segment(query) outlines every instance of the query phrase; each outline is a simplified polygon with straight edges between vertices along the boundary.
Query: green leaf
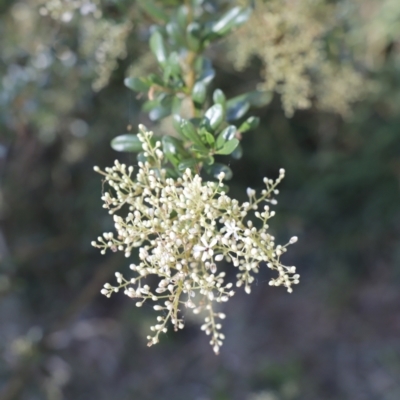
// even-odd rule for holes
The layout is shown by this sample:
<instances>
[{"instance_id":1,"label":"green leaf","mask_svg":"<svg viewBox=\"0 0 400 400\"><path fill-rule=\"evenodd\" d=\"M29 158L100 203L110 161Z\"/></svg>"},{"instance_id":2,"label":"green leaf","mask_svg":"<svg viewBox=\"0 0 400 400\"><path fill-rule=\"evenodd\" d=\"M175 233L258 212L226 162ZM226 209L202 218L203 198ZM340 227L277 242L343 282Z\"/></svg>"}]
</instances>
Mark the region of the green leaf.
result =
<instances>
[{"instance_id":1,"label":"green leaf","mask_svg":"<svg viewBox=\"0 0 400 400\"><path fill-rule=\"evenodd\" d=\"M128 77L124 79L124 85L130 89L137 92L147 92L151 86L149 83L144 81L143 78Z\"/></svg>"},{"instance_id":2,"label":"green leaf","mask_svg":"<svg viewBox=\"0 0 400 400\"><path fill-rule=\"evenodd\" d=\"M206 148L203 144L200 146L196 144L193 144L190 148L191 151L199 154L195 155L199 158L200 157L205 158L203 157L207 157L209 154L209 149Z\"/></svg>"},{"instance_id":3,"label":"green leaf","mask_svg":"<svg viewBox=\"0 0 400 400\"><path fill-rule=\"evenodd\" d=\"M168 80L171 75L176 76L177 76L181 74L181 68L179 56L177 52L171 52L164 66L164 74L163 79L164 77L164 82L168 82Z\"/></svg>"},{"instance_id":4,"label":"green leaf","mask_svg":"<svg viewBox=\"0 0 400 400\"><path fill-rule=\"evenodd\" d=\"M206 131L205 133L204 131L204 136L206 140L206 141L212 148L215 143L215 139L214 136L210 133Z\"/></svg>"},{"instance_id":5,"label":"green leaf","mask_svg":"<svg viewBox=\"0 0 400 400\"><path fill-rule=\"evenodd\" d=\"M161 119L171 114L172 110L174 96L164 93L160 93L156 99L147 101L142 105L142 110L149 113L149 117L152 121L156 121Z\"/></svg>"},{"instance_id":6,"label":"green leaf","mask_svg":"<svg viewBox=\"0 0 400 400\"><path fill-rule=\"evenodd\" d=\"M231 154L231 157L235 159L241 159L243 154L243 149L240 143L236 148Z\"/></svg>"},{"instance_id":7,"label":"green leaf","mask_svg":"<svg viewBox=\"0 0 400 400\"><path fill-rule=\"evenodd\" d=\"M181 125L183 121L183 120L178 113L177 115L177 113L173 115L172 122L173 126L177 132L183 139L187 139L187 138L183 132Z\"/></svg>"},{"instance_id":8,"label":"green leaf","mask_svg":"<svg viewBox=\"0 0 400 400\"><path fill-rule=\"evenodd\" d=\"M237 130L236 126L232 125L231 125L227 127L218 135L216 143L216 148L219 149L223 147L226 142L234 138L236 134Z\"/></svg>"},{"instance_id":9,"label":"green leaf","mask_svg":"<svg viewBox=\"0 0 400 400\"><path fill-rule=\"evenodd\" d=\"M155 55L157 60L161 65L165 64L167 57L166 50L164 44L163 38L160 32L156 30L157 31L154 31L150 38L150 48L154 55Z\"/></svg>"},{"instance_id":10,"label":"green leaf","mask_svg":"<svg viewBox=\"0 0 400 400\"><path fill-rule=\"evenodd\" d=\"M239 119L243 117L250 107L250 103L248 101L241 99L236 98L229 100L227 103L227 121L233 121Z\"/></svg>"},{"instance_id":11,"label":"green leaf","mask_svg":"<svg viewBox=\"0 0 400 400\"><path fill-rule=\"evenodd\" d=\"M169 22L166 26L166 30L171 41L175 43L176 44L180 44L184 43L184 36L180 28L176 22L172 21L173 22Z\"/></svg>"},{"instance_id":12,"label":"green leaf","mask_svg":"<svg viewBox=\"0 0 400 400\"><path fill-rule=\"evenodd\" d=\"M214 131L218 128L223 121L224 119L224 109L222 105L220 104L215 104L207 110L205 114L206 124L208 124L210 128Z\"/></svg>"},{"instance_id":13,"label":"green leaf","mask_svg":"<svg viewBox=\"0 0 400 400\"><path fill-rule=\"evenodd\" d=\"M260 120L260 118L252 116L242 123L238 129L239 132L243 133L254 129L258 127Z\"/></svg>"},{"instance_id":14,"label":"green leaf","mask_svg":"<svg viewBox=\"0 0 400 400\"><path fill-rule=\"evenodd\" d=\"M250 102L251 106L258 107L263 107L271 102L271 101L273 97L273 93L272 92L260 91L251 91L253 92L249 92L246 96L247 100Z\"/></svg>"},{"instance_id":15,"label":"green leaf","mask_svg":"<svg viewBox=\"0 0 400 400\"><path fill-rule=\"evenodd\" d=\"M111 142L111 146L115 151L124 152L138 152L142 151L142 143L139 139L137 135L133 134L125 134L115 137Z\"/></svg>"},{"instance_id":16,"label":"green leaf","mask_svg":"<svg viewBox=\"0 0 400 400\"><path fill-rule=\"evenodd\" d=\"M172 113L177 114L181 108L182 103L182 99L176 96L174 96L172 102L172 107L171 109Z\"/></svg>"},{"instance_id":17,"label":"green leaf","mask_svg":"<svg viewBox=\"0 0 400 400\"><path fill-rule=\"evenodd\" d=\"M223 106L225 106L226 102L226 98L224 94L221 89L216 89L213 94L213 99L214 103L220 104Z\"/></svg>"},{"instance_id":18,"label":"green leaf","mask_svg":"<svg viewBox=\"0 0 400 400\"><path fill-rule=\"evenodd\" d=\"M203 57L198 57L198 59L196 63L196 69L198 76L199 76L197 80L203 82L207 85L214 79L215 75L215 70L213 69L211 61L207 58Z\"/></svg>"},{"instance_id":19,"label":"green leaf","mask_svg":"<svg viewBox=\"0 0 400 400\"><path fill-rule=\"evenodd\" d=\"M194 168L198 163L196 159L192 158L185 160L184 160L178 164L178 170L183 172L184 171L188 168L192 170L194 169Z\"/></svg>"},{"instance_id":20,"label":"green leaf","mask_svg":"<svg viewBox=\"0 0 400 400\"><path fill-rule=\"evenodd\" d=\"M264 106L270 102L272 98L272 92L252 91L239 96L235 97L231 99L227 102L227 120L231 121L239 119L245 115L248 110L250 106L260 107Z\"/></svg>"},{"instance_id":21,"label":"green leaf","mask_svg":"<svg viewBox=\"0 0 400 400\"><path fill-rule=\"evenodd\" d=\"M183 31L186 28L187 24L189 11L187 7L185 5L181 5L183 6L179 7L176 15L176 19L178 24Z\"/></svg>"},{"instance_id":22,"label":"green leaf","mask_svg":"<svg viewBox=\"0 0 400 400\"><path fill-rule=\"evenodd\" d=\"M182 119L181 126L180 124L182 133L185 137L187 139L199 147L202 151L207 150L203 144L199 135L196 129L193 124L189 121L185 120Z\"/></svg>"},{"instance_id":23,"label":"green leaf","mask_svg":"<svg viewBox=\"0 0 400 400\"><path fill-rule=\"evenodd\" d=\"M220 20L213 24L211 30L215 35L220 36L226 35L232 28L235 28L247 21L251 14L252 10L251 8L234 7L222 16Z\"/></svg>"},{"instance_id":24,"label":"green leaf","mask_svg":"<svg viewBox=\"0 0 400 400\"><path fill-rule=\"evenodd\" d=\"M186 33L187 42L189 49L195 51L195 52L199 51L199 50L201 46L201 28L200 24L196 22L193 22L188 25Z\"/></svg>"},{"instance_id":25,"label":"green leaf","mask_svg":"<svg viewBox=\"0 0 400 400\"><path fill-rule=\"evenodd\" d=\"M218 163L214 163L214 164L205 168L206 172L216 178L218 178L218 176L220 172L224 172L225 174L225 180L229 180L231 179L233 175L232 171L229 167L224 164Z\"/></svg>"},{"instance_id":26,"label":"green leaf","mask_svg":"<svg viewBox=\"0 0 400 400\"><path fill-rule=\"evenodd\" d=\"M192 93L192 98L197 108L200 108L203 104L206 98L206 86L203 82L199 81L194 85Z\"/></svg>"},{"instance_id":27,"label":"green leaf","mask_svg":"<svg viewBox=\"0 0 400 400\"><path fill-rule=\"evenodd\" d=\"M169 19L168 15L164 12L164 10L157 5L155 3L153 0L137 0L139 5L147 14L156 19L161 20L165 22L167 22Z\"/></svg>"},{"instance_id":28,"label":"green leaf","mask_svg":"<svg viewBox=\"0 0 400 400\"><path fill-rule=\"evenodd\" d=\"M204 161L206 165L210 165L214 164L215 160L214 162L214 157L212 156L208 156Z\"/></svg>"},{"instance_id":29,"label":"green leaf","mask_svg":"<svg viewBox=\"0 0 400 400\"><path fill-rule=\"evenodd\" d=\"M188 156L183 146L182 141L170 136L166 135L162 137L162 141L163 151L168 160L177 168L183 157L184 156Z\"/></svg>"},{"instance_id":30,"label":"green leaf","mask_svg":"<svg viewBox=\"0 0 400 400\"><path fill-rule=\"evenodd\" d=\"M216 151L216 154L224 155L228 155L232 153L236 148L239 144L239 140L235 138L228 141L224 144L222 148Z\"/></svg>"},{"instance_id":31,"label":"green leaf","mask_svg":"<svg viewBox=\"0 0 400 400\"><path fill-rule=\"evenodd\" d=\"M163 87L164 85L164 83L160 76L156 74L149 74L146 79L149 83L158 85L159 86Z\"/></svg>"},{"instance_id":32,"label":"green leaf","mask_svg":"<svg viewBox=\"0 0 400 400\"><path fill-rule=\"evenodd\" d=\"M171 107L161 106L154 108L149 112L149 116L150 120L155 121L162 119L166 117L171 114Z\"/></svg>"}]
</instances>

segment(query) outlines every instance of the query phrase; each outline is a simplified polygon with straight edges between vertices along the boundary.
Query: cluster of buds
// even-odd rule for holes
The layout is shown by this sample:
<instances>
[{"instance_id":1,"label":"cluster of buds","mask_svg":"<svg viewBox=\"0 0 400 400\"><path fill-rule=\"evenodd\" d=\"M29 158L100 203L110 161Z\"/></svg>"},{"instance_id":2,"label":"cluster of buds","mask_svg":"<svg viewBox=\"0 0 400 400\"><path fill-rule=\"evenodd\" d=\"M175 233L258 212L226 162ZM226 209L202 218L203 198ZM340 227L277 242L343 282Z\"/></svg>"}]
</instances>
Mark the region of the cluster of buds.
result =
<instances>
[{"instance_id":1,"label":"cluster of buds","mask_svg":"<svg viewBox=\"0 0 400 400\"><path fill-rule=\"evenodd\" d=\"M276 180L264 179L265 188L258 197L253 189L247 189L248 201L241 204L224 193L223 172L219 175L218 182L204 182L200 176L187 169L181 177L176 179L168 178L166 170L162 168L164 155L160 148L162 143L151 140L153 134L140 125L141 132L138 136L146 155L152 162L140 162L136 179L132 179L133 168L115 161L114 166L103 171L97 167L93 168L105 177L105 181L111 189L103 194L104 207L113 215L116 234L108 231L91 244L104 254L107 249L124 252L126 257L130 257L133 248L139 248L139 263L130 265L134 277L125 278L121 273L116 273L117 285L105 284L101 292L108 297L122 289L127 296L136 300L136 306L141 307L145 301L155 302L154 309L160 313L155 324L150 328L153 334L148 336L149 346L158 342L160 333L166 332L170 322L176 330L184 328L182 308L191 309L195 314L205 313L205 321L201 328L211 338L210 342L216 354L219 350L224 338L219 320L225 318L224 314L215 310L215 303L227 302L234 294L233 286L244 287L246 293L251 293L251 286L260 267L265 265L278 274L268 283L273 286L284 286L292 293L292 285L300 282L294 266L284 266L280 260L288 245L296 242L298 238L292 237L286 245L276 245L274 236L268 233L268 221L276 213L269 208L277 201L272 197L278 193L277 186L284 176L283 169ZM226 273L221 270L222 262L231 264L237 270L235 283L226 282ZM125 215L121 216L120 211L123 206L127 207ZM252 216L260 222L253 225Z\"/></svg>"}]
</instances>

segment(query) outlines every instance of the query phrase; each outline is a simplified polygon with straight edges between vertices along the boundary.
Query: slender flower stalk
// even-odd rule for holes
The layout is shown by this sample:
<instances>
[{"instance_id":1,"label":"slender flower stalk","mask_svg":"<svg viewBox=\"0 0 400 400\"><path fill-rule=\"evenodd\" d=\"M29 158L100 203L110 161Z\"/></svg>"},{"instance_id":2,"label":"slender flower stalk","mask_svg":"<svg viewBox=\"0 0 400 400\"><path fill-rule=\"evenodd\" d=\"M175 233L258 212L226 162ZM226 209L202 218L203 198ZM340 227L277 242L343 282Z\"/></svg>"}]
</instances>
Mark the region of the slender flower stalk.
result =
<instances>
[{"instance_id":1,"label":"slender flower stalk","mask_svg":"<svg viewBox=\"0 0 400 400\"><path fill-rule=\"evenodd\" d=\"M224 172L218 176L218 182L203 182L202 178L188 169L177 179L168 178L166 170L162 168L164 156L159 141L154 141L153 134L140 125L139 138L150 162L140 163L136 179L132 179L133 168L115 161L114 166L103 171L96 167L95 171L103 175L110 189L103 194L104 207L113 215L116 234L108 231L91 244L104 254L107 249L124 252L128 258L135 248L139 249L139 263L130 265L134 277L126 278L120 273L116 273L117 285L105 284L101 292L108 297L122 289L127 296L136 300L136 306L141 307L145 301L155 302L154 309L160 312L155 324L149 328L154 333L148 336L148 346L158 343L160 333L165 333L170 323L178 330L184 327L182 312L186 307L196 313L205 312L205 321L201 328L211 338L210 343L217 354L224 339L219 320L225 318L224 314L215 310L214 304L228 301L234 295L233 282L226 282L226 274L222 269L221 261L232 264L237 271L235 287L244 286L246 293L250 293L252 284L260 268L266 266L278 274L268 282L273 286L283 286L292 293L292 285L299 283L299 277L296 273L296 268L284 266L280 260L288 245L296 242L298 238L292 237L286 245L277 245L273 236L268 233L268 220L276 214L268 205L277 203L273 196L278 193L277 186L284 177L284 170L280 170L279 176L275 181L264 178L265 188L258 197L252 188L247 191L250 200L241 204L227 195L223 189ZM254 227L250 218L252 214L260 221L260 228ZM156 284L151 286L148 279L156 275Z\"/></svg>"}]
</instances>

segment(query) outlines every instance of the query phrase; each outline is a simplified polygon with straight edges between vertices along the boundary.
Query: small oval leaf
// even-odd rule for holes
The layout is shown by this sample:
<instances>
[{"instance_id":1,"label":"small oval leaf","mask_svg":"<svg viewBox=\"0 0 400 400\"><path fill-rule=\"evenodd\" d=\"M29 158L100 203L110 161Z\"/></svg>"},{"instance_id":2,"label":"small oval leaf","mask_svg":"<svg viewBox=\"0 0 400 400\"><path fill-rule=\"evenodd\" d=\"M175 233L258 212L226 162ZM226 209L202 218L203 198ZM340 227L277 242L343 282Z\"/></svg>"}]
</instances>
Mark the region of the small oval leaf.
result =
<instances>
[{"instance_id":1,"label":"small oval leaf","mask_svg":"<svg viewBox=\"0 0 400 400\"><path fill-rule=\"evenodd\" d=\"M213 94L213 99L214 103L217 103L223 105L221 106L225 106L226 102L226 98L224 94L221 89L216 89Z\"/></svg>"},{"instance_id":2,"label":"small oval leaf","mask_svg":"<svg viewBox=\"0 0 400 400\"><path fill-rule=\"evenodd\" d=\"M258 127L260 120L260 118L252 116L242 123L238 129L239 132L243 133L254 129Z\"/></svg>"},{"instance_id":3,"label":"small oval leaf","mask_svg":"<svg viewBox=\"0 0 400 400\"><path fill-rule=\"evenodd\" d=\"M184 149L181 141L177 139L167 135L166 135L162 137L162 139L163 151L165 155L172 164L176 167L178 167L178 166L181 161L181 160L186 153L185 149Z\"/></svg>"},{"instance_id":4,"label":"small oval leaf","mask_svg":"<svg viewBox=\"0 0 400 400\"><path fill-rule=\"evenodd\" d=\"M220 20L213 24L211 31L214 35L218 36L222 36L227 34L230 30L239 26L246 22L250 16L252 11L250 7L246 8L238 7L234 7L222 16Z\"/></svg>"},{"instance_id":5,"label":"small oval leaf","mask_svg":"<svg viewBox=\"0 0 400 400\"><path fill-rule=\"evenodd\" d=\"M164 64L167 58L166 50L164 45L164 41L162 36L160 32L156 30L157 31L154 31L150 38L150 48L155 56L157 60L160 64Z\"/></svg>"},{"instance_id":6,"label":"small oval leaf","mask_svg":"<svg viewBox=\"0 0 400 400\"><path fill-rule=\"evenodd\" d=\"M222 105L220 104L215 104L206 111L205 116L209 125L212 130L216 130L224 120L224 109Z\"/></svg>"},{"instance_id":7,"label":"small oval leaf","mask_svg":"<svg viewBox=\"0 0 400 400\"><path fill-rule=\"evenodd\" d=\"M205 82L199 81L194 85L192 93L192 98L196 106L198 107L202 106L206 98L206 87L204 83Z\"/></svg>"},{"instance_id":8,"label":"small oval leaf","mask_svg":"<svg viewBox=\"0 0 400 400\"><path fill-rule=\"evenodd\" d=\"M234 102L228 101L227 104L227 120L229 121L233 121L239 119L243 117L250 107L250 103L245 100L240 100Z\"/></svg>"},{"instance_id":9,"label":"small oval leaf","mask_svg":"<svg viewBox=\"0 0 400 400\"><path fill-rule=\"evenodd\" d=\"M198 134L196 129L193 124L189 121L185 120L182 119L181 124L181 129L182 133L186 138L187 139L196 145L204 150L205 148Z\"/></svg>"},{"instance_id":10,"label":"small oval leaf","mask_svg":"<svg viewBox=\"0 0 400 400\"><path fill-rule=\"evenodd\" d=\"M200 35L201 37L201 28L200 24L196 22L193 22L188 25L186 35L187 43L190 49L194 51L199 51L201 44Z\"/></svg>"},{"instance_id":11,"label":"small oval leaf","mask_svg":"<svg viewBox=\"0 0 400 400\"><path fill-rule=\"evenodd\" d=\"M236 148L239 144L239 140L235 138L228 141L224 144L222 148L216 151L216 154L224 155L228 155L232 153Z\"/></svg>"},{"instance_id":12,"label":"small oval leaf","mask_svg":"<svg viewBox=\"0 0 400 400\"><path fill-rule=\"evenodd\" d=\"M128 77L124 79L124 85L130 89L134 91L141 92L147 92L150 88L150 84L145 82L142 78Z\"/></svg>"},{"instance_id":13,"label":"small oval leaf","mask_svg":"<svg viewBox=\"0 0 400 400\"><path fill-rule=\"evenodd\" d=\"M111 146L115 151L124 152L139 152L143 150L142 147L142 143L139 139L137 135L133 134L126 134L115 137L111 142Z\"/></svg>"},{"instance_id":14,"label":"small oval leaf","mask_svg":"<svg viewBox=\"0 0 400 400\"><path fill-rule=\"evenodd\" d=\"M237 128L233 125L231 125L227 127L218 135L216 143L216 148L219 149L223 147L226 142L234 138L236 134L237 130Z\"/></svg>"},{"instance_id":15,"label":"small oval leaf","mask_svg":"<svg viewBox=\"0 0 400 400\"><path fill-rule=\"evenodd\" d=\"M235 159L241 159L243 155L243 149L240 143L236 148L231 154L231 157Z\"/></svg>"},{"instance_id":16,"label":"small oval leaf","mask_svg":"<svg viewBox=\"0 0 400 400\"><path fill-rule=\"evenodd\" d=\"M161 20L165 22L167 22L169 18L162 8L155 4L156 3L152 0L138 0L139 5L147 14L156 19Z\"/></svg>"}]
</instances>

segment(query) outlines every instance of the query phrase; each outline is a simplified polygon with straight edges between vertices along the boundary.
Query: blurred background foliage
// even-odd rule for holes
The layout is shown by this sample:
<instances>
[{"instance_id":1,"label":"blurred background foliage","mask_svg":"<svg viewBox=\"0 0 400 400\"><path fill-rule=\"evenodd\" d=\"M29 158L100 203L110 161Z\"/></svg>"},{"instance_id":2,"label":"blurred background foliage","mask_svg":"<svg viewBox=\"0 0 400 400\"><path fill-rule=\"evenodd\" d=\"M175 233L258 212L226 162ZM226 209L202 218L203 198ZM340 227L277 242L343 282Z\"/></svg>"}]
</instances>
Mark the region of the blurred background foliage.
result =
<instances>
[{"instance_id":1,"label":"blurred background foliage","mask_svg":"<svg viewBox=\"0 0 400 400\"><path fill-rule=\"evenodd\" d=\"M135 155L117 154L108 146L111 139L141 122L163 135L171 130L168 120L154 125L140 109L141 99L123 86L123 78L150 72L157 67L148 49L149 28L155 21L146 13L146 2L121 0L87 1L0 0L0 360L0 400L77 399L307 400L396 400L400 398L400 235L400 3L396 0L320 0L299 2L294 0L255 1L257 23L250 21L229 40L216 43L209 52L218 73L214 85L232 96L260 86L277 92L269 106L255 111L262 121L257 131L243 137L244 158L228 162L234 173L231 194L243 200L246 187L256 187L265 175L274 177L281 166L287 170L272 228L282 242L293 234L301 238L286 256L286 263L298 266L303 280L292 295L268 286L267 272L262 273L251 297L239 292L225 307L227 340L220 355L216 358L195 323L179 333L165 337L160 345L147 349L146 338L151 309L136 309L125 295L108 300L99 294L101 286L128 263L117 254L102 256L89 244L100 232L112 230L112 220L100 206L101 182L91 167L110 165L115 158L135 165ZM229 7L234 1L206 1L211 6ZM171 9L181 2L171 0L157 3Z\"/></svg>"}]
</instances>

